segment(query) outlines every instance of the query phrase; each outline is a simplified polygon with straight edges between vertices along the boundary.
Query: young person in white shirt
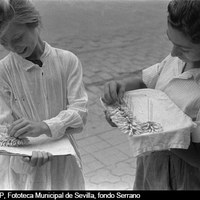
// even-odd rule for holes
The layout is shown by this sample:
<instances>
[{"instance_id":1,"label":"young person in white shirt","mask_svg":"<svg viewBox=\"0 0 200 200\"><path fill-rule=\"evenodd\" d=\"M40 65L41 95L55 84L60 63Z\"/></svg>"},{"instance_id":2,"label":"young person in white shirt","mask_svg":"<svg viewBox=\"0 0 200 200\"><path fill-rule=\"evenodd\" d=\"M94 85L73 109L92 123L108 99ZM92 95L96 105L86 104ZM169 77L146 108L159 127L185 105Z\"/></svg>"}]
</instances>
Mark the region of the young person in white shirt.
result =
<instances>
[{"instance_id":1,"label":"young person in white shirt","mask_svg":"<svg viewBox=\"0 0 200 200\"><path fill-rule=\"evenodd\" d=\"M172 43L173 47L170 55L161 62L136 73L128 78L122 80L112 81L105 84L103 99L107 104L111 104L122 99L125 91L143 88L147 87L160 90L166 93L176 104L180 108L198 124L200 120L200 0L172 0L168 6L168 21L167 34L169 39ZM153 152L149 155L145 155L137 158L137 164L135 181L134 185L134 189L139 190L195 190L200 189L200 129L198 125L191 135L191 143L188 149L172 149L164 151ZM106 118L110 123L110 117L106 114ZM111 125L115 126L112 122Z\"/></svg>"},{"instance_id":2,"label":"young person in white shirt","mask_svg":"<svg viewBox=\"0 0 200 200\"><path fill-rule=\"evenodd\" d=\"M44 134L46 137L59 138L67 135L74 148L77 155L53 156L48 152L34 151L31 157L0 155L0 190L6 189L21 190L27 189L32 190L80 190L85 189L84 180L80 163L80 157L73 135L66 130L71 129L83 128L86 121L87 113L87 104L88 98L82 80L82 67L78 58L72 53L68 51L52 47L41 39L40 34L41 19L39 13L34 6L29 0L0 0L0 39L1 45L11 52L0 61L0 124L7 123L11 125L8 131L8 135L18 138L31 137L37 137Z\"/></svg>"}]
</instances>

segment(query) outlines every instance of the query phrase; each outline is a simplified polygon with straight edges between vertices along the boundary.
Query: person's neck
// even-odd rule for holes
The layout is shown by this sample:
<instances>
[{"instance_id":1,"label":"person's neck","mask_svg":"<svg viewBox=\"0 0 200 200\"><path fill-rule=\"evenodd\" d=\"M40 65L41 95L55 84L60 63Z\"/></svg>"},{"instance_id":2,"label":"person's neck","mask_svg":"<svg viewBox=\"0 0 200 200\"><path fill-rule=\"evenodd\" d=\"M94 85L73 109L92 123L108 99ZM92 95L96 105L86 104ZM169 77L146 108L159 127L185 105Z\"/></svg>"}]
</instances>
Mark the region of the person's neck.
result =
<instances>
[{"instance_id":1,"label":"person's neck","mask_svg":"<svg viewBox=\"0 0 200 200\"><path fill-rule=\"evenodd\" d=\"M192 63L193 68L200 68L200 61L195 61L197 62Z\"/></svg>"},{"instance_id":2,"label":"person's neck","mask_svg":"<svg viewBox=\"0 0 200 200\"><path fill-rule=\"evenodd\" d=\"M197 62L187 63L186 64L184 71L188 71L188 70L196 68L200 68L200 61L195 61Z\"/></svg>"},{"instance_id":3,"label":"person's neck","mask_svg":"<svg viewBox=\"0 0 200 200\"><path fill-rule=\"evenodd\" d=\"M30 56L25 59L30 60L40 60L41 57L43 53L45 48L45 44L41 39L39 36L38 42L33 52Z\"/></svg>"}]
</instances>

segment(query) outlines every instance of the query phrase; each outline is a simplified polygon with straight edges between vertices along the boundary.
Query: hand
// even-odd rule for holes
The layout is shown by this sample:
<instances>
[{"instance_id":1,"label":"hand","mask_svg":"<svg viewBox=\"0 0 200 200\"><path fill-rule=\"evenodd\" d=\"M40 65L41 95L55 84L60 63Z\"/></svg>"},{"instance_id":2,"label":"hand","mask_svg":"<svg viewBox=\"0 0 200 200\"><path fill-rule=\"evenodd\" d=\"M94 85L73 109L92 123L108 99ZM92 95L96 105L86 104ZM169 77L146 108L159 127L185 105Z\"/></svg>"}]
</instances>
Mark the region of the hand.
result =
<instances>
[{"instance_id":1,"label":"hand","mask_svg":"<svg viewBox=\"0 0 200 200\"><path fill-rule=\"evenodd\" d=\"M17 120L12 123L8 130L8 135L12 137L20 138L29 137L37 137L43 134L46 134L47 136L51 136L51 132L48 126L45 122L35 122L22 118Z\"/></svg>"},{"instance_id":2,"label":"hand","mask_svg":"<svg viewBox=\"0 0 200 200\"><path fill-rule=\"evenodd\" d=\"M116 102L117 100L120 103L124 102L122 100L122 99L124 95L125 91L125 84L121 81L111 81L107 83L106 83L104 87L104 94L102 98L103 101L107 104L112 104Z\"/></svg>"},{"instance_id":3,"label":"hand","mask_svg":"<svg viewBox=\"0 0 200 200\"><path fill-rule=\"evenodd\" d=\"M112 121L107 111L104 111L105 115L105 117L108 123L113 127L117 127L117 125L113 122Z\"/></svg>"},{"instance_id":4,"label":"hand","mask_svg":"<svg viewBox=\"0 0 200 200\"><path fill-rule=\"evenodd\" d=\"M31 157L27 156L24 156L22 159L23 161L28 163L30 166L34 167L38 166L36 167L41 167L43 165L47 162L51 160L53 155L48 152L40 151L34 151L33 150L32 155Z\"/></svg>"}]
</instances>

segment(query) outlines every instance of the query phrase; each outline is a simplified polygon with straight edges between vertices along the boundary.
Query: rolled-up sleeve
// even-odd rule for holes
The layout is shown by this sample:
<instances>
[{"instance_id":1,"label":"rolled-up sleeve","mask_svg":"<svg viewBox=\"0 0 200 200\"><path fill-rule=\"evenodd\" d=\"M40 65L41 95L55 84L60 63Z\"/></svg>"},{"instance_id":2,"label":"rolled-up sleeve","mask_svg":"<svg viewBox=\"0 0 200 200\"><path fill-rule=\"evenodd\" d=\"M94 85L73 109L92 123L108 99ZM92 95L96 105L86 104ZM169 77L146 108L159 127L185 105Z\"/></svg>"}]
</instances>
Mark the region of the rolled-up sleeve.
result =
<instances>
[{"instance_id":1,"label":"rolled-up sleeve","mask_svg":"<svg viewBox=\"0 0 200 200\"><path fill-rule=\"evenodd\" d=\"M61 111L58 115L53 118L44 121L49 127L51 131L52 137L56 138L64 135L67 128L83 128L86 122L87 112L87 107L88 97L83 84L82 77L82 66L80 61L77 57L73 55L70 62L72 67L69 69L66 82L67 97L68 105L66 105L66 109Z\"/></svg>"},{"instance_id":2,"label":"rolled-up sleeve","mask_svg":"<svg viewBox=\"0 0 200 200\"><path fill-rule=\"evenodd\" d=\"M0 84L0 125L7 124L11 124L14 120L12 113L12 111L9 105L9 91L6 87L5 88L1 82Z\"/></svg>"},{"instance_id":3,"label":"rolled-up sleeve","mask_svg":"<svg viewBox=\"0 0 200 200\"><path fill-rule=\"evenodd\" d=\"M146 85L149 89L150 88L154 89L155 87L161 72L164 66L167 61L171 57L170 55L168 56L160 63L155 64L149 67L144 69L142 72L142 77L143 81Z\"/></svg>"},{"instance_id":4,"label":"rolled-up sleeve","mask_svg":"<svg viewBox=\"0 0 200 200\"><path fill-rule=\"evenodd\" d=\"M196 120L194 122L196 123L196 127L193 128L191 132L191 138L192 142L199 143L200 143L200 109L197 114Z\"/></svg>"}]
</instances>

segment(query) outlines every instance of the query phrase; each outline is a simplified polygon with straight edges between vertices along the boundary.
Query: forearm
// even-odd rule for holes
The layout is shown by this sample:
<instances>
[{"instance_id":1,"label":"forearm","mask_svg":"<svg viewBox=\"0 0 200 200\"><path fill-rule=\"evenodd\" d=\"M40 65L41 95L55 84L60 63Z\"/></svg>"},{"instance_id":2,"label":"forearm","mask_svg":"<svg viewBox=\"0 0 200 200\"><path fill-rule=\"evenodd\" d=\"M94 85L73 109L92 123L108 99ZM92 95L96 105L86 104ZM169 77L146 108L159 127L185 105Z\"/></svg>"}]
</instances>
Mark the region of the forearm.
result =
<instances>
[{"instance_id":1,"label":"forearm","mask_svg":"<svg viewBox=\"0 0 200 200\"><path fill-rule=\"evenodd\" d=\"M83 128L83 127L85 123L85 119L87 115L87 111L86 109L81 111L71 109L67 109L62 111L55 117L44 121L48 126L51 132L51 137L57 138L64 135L67 128Z\"/></svg>"},{"instance_id":2,"label":"forearm","mask_svg":"<svg viewBox=\"0 0 200 200\"><path fill-rule=\"evenodd\" d=\"M195 167L200 168L200 143L191 143L188 149L171 149L172 154L173 153L186 162L191 165Z\"/></svg>"},{"instance_id":3,"label":"forearm","mask_svg":"<svg viewBox=\"0 0 200 200\"><path fill-rule=\"evenodd\" d=\"M142 80L142 71L140 70L138 71L137 71L132 74L131 75L130 77L122 79L122 81L125 85L125 91L128 91L138 89L145 88L147 87Z\"/></svg>"}]
</instances>

